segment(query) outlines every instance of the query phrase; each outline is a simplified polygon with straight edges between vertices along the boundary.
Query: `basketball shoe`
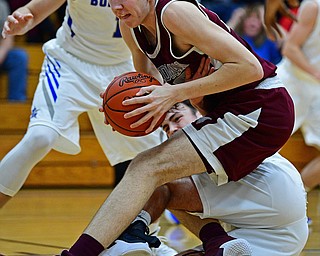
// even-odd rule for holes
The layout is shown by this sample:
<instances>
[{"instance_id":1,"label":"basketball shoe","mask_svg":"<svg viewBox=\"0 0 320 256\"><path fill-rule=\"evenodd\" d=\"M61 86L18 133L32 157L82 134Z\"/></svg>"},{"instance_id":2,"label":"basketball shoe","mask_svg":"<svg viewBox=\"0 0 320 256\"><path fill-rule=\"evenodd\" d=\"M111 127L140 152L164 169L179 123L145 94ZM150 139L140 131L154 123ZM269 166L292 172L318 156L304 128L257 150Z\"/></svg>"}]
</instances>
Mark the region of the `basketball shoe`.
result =
<instances>
[{"instance_id":1,"label":"basketball shoe","mask_svg":"<svg viewBox=\"0 0 320 256\"><path fill-rule=\"evenodd\" d=\"M159 239L155 236L149 235L149 230L147 226L143 221L138 220L131 224L119 237L115 242L100 254L100 256L152 256L152 247L158 248L161 243Z\"/></svg>"},{"instance_id":2,"label":"basketball shoe","mask_svg":"<svg viewBox=\"0 0 320 256\"><path fill-rule=\"evenodd\" d=\"M149 235L149 231L147 226L141 221L136 221L129 226L129 227L111 246L102 252L99 256L162 256L173 256L177 254L175 250L166 245L164 242L166 242L165 238L160 236L158 239L157 235L161 227L157 227L157 230Z\"/></svg>"},{"instance_id":3,"label":"basketball shoe","mask_svg":"<svg viewBox=\"0 0 320 256\"><path fill-rule=\"evenodd\" d=\"M164 236L160 236L158 235L161 228L159 225L157 225L155 231L149 235L151 235L156 236L161 242L160 246L157 248L151 248L152 250L152 255L155 256L174 256L178 254L178 252L166 244L168 241L166 237Z\"/></svg>"}]
</instances>

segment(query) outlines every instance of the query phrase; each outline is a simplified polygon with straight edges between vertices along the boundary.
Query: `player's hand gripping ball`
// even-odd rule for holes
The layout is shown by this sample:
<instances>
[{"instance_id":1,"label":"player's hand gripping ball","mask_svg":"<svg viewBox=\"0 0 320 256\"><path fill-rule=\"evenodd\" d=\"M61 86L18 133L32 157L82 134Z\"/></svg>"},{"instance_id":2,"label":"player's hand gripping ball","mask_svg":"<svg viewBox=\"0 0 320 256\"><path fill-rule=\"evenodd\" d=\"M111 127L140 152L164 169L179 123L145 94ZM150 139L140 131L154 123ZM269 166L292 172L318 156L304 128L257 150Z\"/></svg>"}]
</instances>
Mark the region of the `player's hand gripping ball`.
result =
<instances>
[{"instance_id":1,"label":"player's hand gripping ball","mask_svg":"<svg viewBox=\"0 0 320 256\"><path fill-rule=\"evenodd\" d=\"M130 128L130 125L135 122L142 118L146 114L142 114L126 119L124 118L124 114L142 106L144 104L125 105L127 106L121 105L123 101L130 98L135 97L140 88L152 85L161 85L159 81L151 75L139 72L128 72L114 78L114 80L110 83L106 89L103 99L103 109L106 120L112 127L116 131L124 135L135 137L143 136L147 135L146 130L150 125L153 119L151 118L143 124L135 128ZM159 128L165 117L164 114L157 123L153 130L153 131Z\"/></svg>"}]
</instances>

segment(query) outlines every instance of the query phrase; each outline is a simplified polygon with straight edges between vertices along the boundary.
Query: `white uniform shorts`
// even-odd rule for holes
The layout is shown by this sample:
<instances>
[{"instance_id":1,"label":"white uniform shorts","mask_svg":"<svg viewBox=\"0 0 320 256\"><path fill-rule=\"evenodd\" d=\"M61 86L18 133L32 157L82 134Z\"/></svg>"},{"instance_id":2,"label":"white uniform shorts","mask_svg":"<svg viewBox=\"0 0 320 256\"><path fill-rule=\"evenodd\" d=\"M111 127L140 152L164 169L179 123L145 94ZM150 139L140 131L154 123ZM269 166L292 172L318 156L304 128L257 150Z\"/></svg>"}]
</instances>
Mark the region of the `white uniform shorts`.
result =
<instances>
[{"instance_id":1,"label":"white uniform shorts","mask_svg":"<svg viewBox=\"0 0 320 256\"><path fill-rule=\"evenodd\" d=\"M307 145L315 147L320 151L320 83L291 64L287 60L283 60L279 65L277 72L284 84L293 100L295 108L295 122L294 126L293 133L300 129L301 129L305 142Z\"/></svg>"},{"instance_id":2,"label":"white uniform shorts","mask_svg":"<svg viewBox=\"0 0 320 256\"><path fill-rule=\"evenodd\" d=\"M291 135L294 124L294 106L291 98L281 82L277 77L272 77L264 80L257 87L253 89L241 91L224 98L224 100L211 109L209 113L186 126L183 129L202 159L211 178L220 185L232 181L236 181L242 178L257 168L264 159L271 156L280 150L287 141Z\"/></svg>"},{"instance_id":3,"label":"white uniform shorts","mask_svg":"<svg viewBox=\"0 0 320 256\"><path fill-rule=\"evenodd\" d=\"M84 62L70 54L56 44L56 38L44 44L43 50L46 56L43 64L38 86L35 92L29 126L42 125L48 126L55 130L61 135L54 147L55 150L65 153L71 154L75 154L79 153L81 149L79 143L79 127L78 118L81 113L87 112L98 140L111 165L133 159L138 153L155 146L162 142L163 134L161 128L149 135L137 138L125 136L113 131L110 125L105 125L103 113L100 113L98 109L102 104L102 100L99 95L116 76L123 73L134 70L131 60L114 66L99 66Z\"/></svg>"},{"instance_id":4,"label":"white uniform shorts","mask_svg":"<svg viewBox=\"0 0 320 256\"><path fill-rule=\"evenodd\" d=\"M200 196L204 208L203 213L191 213L202 218L215 218L236 228L228 233L232 236L246 239L251 244L254 256L288 256L299 255L305 245L308 235L308 229L306 213L306 196L300 175L293 165L279 154L275 154L267 159L253 172L236 182L230 182L221 186L217 186L211 179L207 173L192 176Z\"/></svg>"}]
</instances>

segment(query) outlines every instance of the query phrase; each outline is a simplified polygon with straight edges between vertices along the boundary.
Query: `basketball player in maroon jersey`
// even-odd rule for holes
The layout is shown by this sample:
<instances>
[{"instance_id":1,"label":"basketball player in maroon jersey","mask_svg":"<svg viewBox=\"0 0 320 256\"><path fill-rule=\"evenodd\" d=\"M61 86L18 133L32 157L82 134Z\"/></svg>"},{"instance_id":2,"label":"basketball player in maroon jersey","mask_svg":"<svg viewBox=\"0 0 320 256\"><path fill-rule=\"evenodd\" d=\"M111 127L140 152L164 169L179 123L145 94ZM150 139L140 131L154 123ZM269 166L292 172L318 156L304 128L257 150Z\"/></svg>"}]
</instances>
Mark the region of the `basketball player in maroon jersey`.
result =
<instances>
[{"instance_id":1,"label":"basketball player in maroon jersey","mask_svg":"<svg viewBox=\"0 0 320 256\"><path fill-rule=\"evenodd\" d=\"M151 130L160 117L176 103L190 98L204 117L179 131L167 141L159 146L141 153L132 161L124 178L110 195L84 233L70 251L64 251L61 255L84 255L81 251L86 250L86 256L98 254L121 234L139 212L157 187L170 181L194 174L206 172L211 176L212 181L219 185L238 180L250 173L263 161L277 152L289 138L293 127L293 107L292 100L276 75L276 67L255 54L246 42L239 37L219 19L216 14L199 5L196 1L144 0L111 0L109 2L114 12L121 21L122 34L133 55L136 71L150 73L163 81L163 86L142 88L135 98L126 101L122 104L130 104L143 103L147 105L126 114L127 118L143 113L147 114L131 127L136 127L153 117L153 122L146 132ZM184 82L186 68L196 71L201 59L205 55L210 56L216 71L211 75L189 82Z\"/></svg>"}]
</instances>

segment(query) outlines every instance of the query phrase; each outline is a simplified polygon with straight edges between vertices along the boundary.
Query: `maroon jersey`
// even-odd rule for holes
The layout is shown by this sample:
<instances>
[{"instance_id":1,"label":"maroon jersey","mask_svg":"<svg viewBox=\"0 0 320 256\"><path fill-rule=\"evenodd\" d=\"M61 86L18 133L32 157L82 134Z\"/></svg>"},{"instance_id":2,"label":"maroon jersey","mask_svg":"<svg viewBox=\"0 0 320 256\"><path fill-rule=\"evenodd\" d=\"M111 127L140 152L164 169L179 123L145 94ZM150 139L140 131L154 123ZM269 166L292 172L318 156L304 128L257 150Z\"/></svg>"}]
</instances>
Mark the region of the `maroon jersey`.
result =
<instances>
[{"instance_id":1,"label":"maroon jersey","mask_svg":"<svg viewBox=\"0 0 320 256\"><path fill-rule=\"evenodd\" d=\"M164 25L161 17L161 13L163 10L172 0L160 0L156 3L157 29L157 42L155 48L148 44L148 41L143 32L141 25L133 29L136 40L140 48L153 63L155 65L165 81L170 84L177 84L185 81L185 69L190 66L192 73L195 73L199 66L201 59L204 55L204 54L194 47L182 55L177 53L172 45L173 45L172 39L170 34ZM275 76L276 66L270 62L258 56L252 49L246 41L239 36L230 28L213 12L207 9L193 0L183 0L195 4L203 13L206 17L229 33L246 47L251 52L255 55L261 64L264 72L264 75L262 79L228 91L205 96L204 100L208 110L212 109L212 104L216 105L225 97L231 94L248 89L253 89L264 79Z\"/></svg>"},{"instance_id":2,"label":"maroon jersey","mask_svg":"<svg viewBox=\"0 0 320 256\"><path fill-rule=\"evenodd\" d=\"M204 109L208 112L206 116L197 120L183 129L203 160L209 174L219 185L231 180L235 181L240 179L257 168L266 158L276 153L290 137L294 122L294 112L293 103L288 93L275 73L276 66L260 57L252 50L250 46L231 29L213 12L200 5L194 0L184 0L192 3L197 6L206 17L229 33L255 55L261 64L264 74L263 79L230 90L205 96L203 101ZM204 55L200 50L195 47L180 55L174 47L171 36L164 26L160 15L172 0L158 0L156 6L156 25L157 41L154 47L149 44L144 34L142 25L133 29L134 35L139 47L154 64L157 68L165 81L171 84L177 84L185 81L185 69L190 66L192 73L196 72ZM213 63L218 62L213 59Z\"/></svg>"}]
</instances>

